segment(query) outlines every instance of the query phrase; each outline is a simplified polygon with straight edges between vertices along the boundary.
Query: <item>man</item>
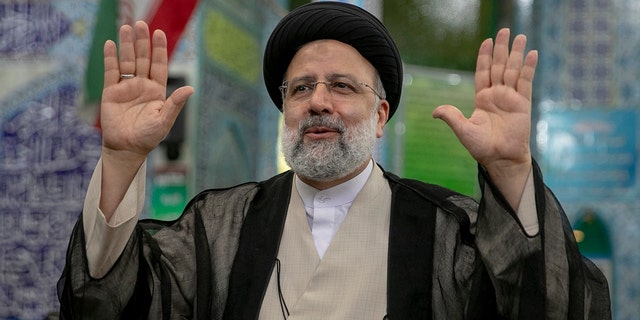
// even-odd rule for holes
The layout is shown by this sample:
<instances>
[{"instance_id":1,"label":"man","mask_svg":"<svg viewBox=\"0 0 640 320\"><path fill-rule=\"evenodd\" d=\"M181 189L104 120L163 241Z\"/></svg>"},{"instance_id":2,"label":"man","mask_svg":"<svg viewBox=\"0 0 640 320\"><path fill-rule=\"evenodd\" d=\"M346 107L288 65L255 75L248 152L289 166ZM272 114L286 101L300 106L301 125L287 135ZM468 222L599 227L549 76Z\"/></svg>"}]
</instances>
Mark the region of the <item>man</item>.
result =
<instances>
[{"instance_id":1,"label":"man","mask_svg":"<svg viewBox=\"0 0 640 320\"><path fill-rule=\"evenodd\" d=\"M476 75L476 107L468 120L453 106L439 106L432 115L446 121L479 164L482 199L479 205L470 198L440 187L397 177L374 164L371 149L398 105L402 86L402 61L385 27L374 17L356 6L331 2L317 2L300 7L282 19L271 35L265 51L264 78L271 98L284 115L282 148L292 170L265 181L199 193L176 222L136 221L143 205L146 157L166 135L193 88L181 87L164 100L167 73L166 40L161 30L150 35L145 23L121 27L119 53L111 40L105 44L105 84L101 109L104 149L88 191L83 214L72 236L65 271L59 285L62 318L237 319L518 319L611 318L607 282L595 265L580 256L564 213L551 192L545 186L529 151L531 89L538 54L534 51L524 54L525 36L516 35L509 53L509 29L500 30L495 41L485 40L479 50Z\"/></svg>"}]
</instances>

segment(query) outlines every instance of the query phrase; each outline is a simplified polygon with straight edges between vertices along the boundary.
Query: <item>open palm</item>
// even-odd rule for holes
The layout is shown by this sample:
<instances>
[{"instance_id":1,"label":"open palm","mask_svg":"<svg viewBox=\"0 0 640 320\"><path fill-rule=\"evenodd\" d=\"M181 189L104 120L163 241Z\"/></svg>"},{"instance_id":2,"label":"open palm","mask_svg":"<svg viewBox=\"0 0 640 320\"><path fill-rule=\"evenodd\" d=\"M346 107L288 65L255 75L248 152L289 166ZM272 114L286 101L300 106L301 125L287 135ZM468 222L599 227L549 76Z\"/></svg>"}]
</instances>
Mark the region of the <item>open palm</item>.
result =
<instances>
[{"instance_id":1,"label":"open palm","mask_svg":"<svg viewBox=\"0 0 640 320\"><path fill-rule=\"evenodd\" d=\"M440 106L434 110L433 117L442 119L449 125L460 141L476 161L485 167L503 193L513 192L513 204L519 202L519 193L529 173L531 166L530 140L532 83L538 58L537 51L531 51L525 55L526 38L523 34L515 36L510 53L509 50L510 29L502 29L497 34L494 47L492 39L485 40L481 45L479 50L475 78L475 87L476 91L474 111L468 119L456 107L449 105Z\"/></svg>"},{"instance_id":2,"label":"open palm","mask_svg":"<svg viewBox=\"0 0 640 320\"><path fill-rule=\"evenodd\" d=\"M125 152L132 156L138 156L142 159L159 144L169 131L187 99L193 92L192 87L183 87L177 90L166 100L166 85L168 74L166 37L162 31L155 31L151 42L148 27L144 22L137 22L133 30L130 26L123 26L120 30L120 41L118 53L114 42L109 41L104 45L105 79L101 108L101 125L103 132L103 147L111 152ZM120 75L133 75L133 78L124 78Z\"/></svg>"}]
</instances>

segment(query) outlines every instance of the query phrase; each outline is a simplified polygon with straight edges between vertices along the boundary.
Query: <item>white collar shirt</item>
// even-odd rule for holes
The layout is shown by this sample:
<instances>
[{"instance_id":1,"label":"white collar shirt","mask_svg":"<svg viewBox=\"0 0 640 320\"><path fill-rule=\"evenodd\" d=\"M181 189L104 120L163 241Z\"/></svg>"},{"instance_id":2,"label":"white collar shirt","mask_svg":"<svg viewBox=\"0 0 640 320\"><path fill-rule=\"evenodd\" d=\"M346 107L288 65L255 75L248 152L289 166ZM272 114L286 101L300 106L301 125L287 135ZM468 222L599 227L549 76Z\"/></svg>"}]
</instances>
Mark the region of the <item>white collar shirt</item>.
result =
<instances>
[{"instance_id":1,"label":"white collar shirt","mask_svg":"<svg viewBox=\"0 0 640 320\"><path fill-rule=\"evenodd\" d=\"M296 174L296 187L302 199L313 238L319 257L322 258L337 231L344 220L353 202L358 194L362 189L372 172L373 168L373 162L371 159L366 168L359 174L355 177L339 185L323 190L319 190L301 181Z\"/></svg>"}]
</instances>

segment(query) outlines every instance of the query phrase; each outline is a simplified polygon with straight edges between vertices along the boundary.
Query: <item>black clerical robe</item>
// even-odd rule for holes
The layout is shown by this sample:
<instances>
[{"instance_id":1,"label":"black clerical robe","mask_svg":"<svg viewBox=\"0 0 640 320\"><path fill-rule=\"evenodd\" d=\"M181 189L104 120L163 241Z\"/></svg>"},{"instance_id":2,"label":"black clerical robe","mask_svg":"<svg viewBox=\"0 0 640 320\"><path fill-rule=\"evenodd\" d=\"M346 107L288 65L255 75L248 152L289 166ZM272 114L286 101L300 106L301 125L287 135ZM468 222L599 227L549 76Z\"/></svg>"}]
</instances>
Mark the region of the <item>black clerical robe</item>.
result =
<instances>
[{"instance_id":1,"label":"black clerical robe","mask_svg":"<svg viewBox=\"0 0 640 320\"><path fill-rule=\"evenodd\" d=\"M483 194L480 202L441 187L385 174L392 192L392 204L389 243L387 309L389 319L611 319L608 283L596 266L579 254L571 228L557 200L543 184L540 172L534 163L535 195L540 232L532 237L525 233L514 212L491 183L481 167L479 176ZM294 174L287 172L260 183L247 183L231 188L204 191L191 200L180 218L171 222L144 220L139 222L120 257L108 273L99 280L89 276L81 218L75 227L70 241L65 269L58 285L62 319L256 319L274 266L286 215Z\"/></svg>"}]
</instances>

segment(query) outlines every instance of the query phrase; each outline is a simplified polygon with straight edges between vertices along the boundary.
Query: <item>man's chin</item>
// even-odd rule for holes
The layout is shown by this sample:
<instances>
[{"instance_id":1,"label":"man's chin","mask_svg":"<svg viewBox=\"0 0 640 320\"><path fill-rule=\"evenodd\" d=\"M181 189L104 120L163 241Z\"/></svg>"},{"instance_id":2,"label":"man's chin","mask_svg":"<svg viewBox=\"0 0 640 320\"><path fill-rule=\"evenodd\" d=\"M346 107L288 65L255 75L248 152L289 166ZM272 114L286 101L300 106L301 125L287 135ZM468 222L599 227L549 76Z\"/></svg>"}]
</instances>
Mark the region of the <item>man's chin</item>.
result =
<instances>
[{"instance_id":1,"label":"man's chin","mask_svg":"<svg viewBox=\"0 0 640 320\"><path fill-rule=\"evenodd\" d=\"M321 182L327 182L339 180L353 173L362 165L363 161L344 161L347 159L325 158L320 161L320 157L309 156L312 158L307 158L303 161L296 162L294 165L289 164L293 171L301 177L310 180Z\"/></svg>"},{"instance_id":2,"label":"man's chin","mask_svg":"<svg viewBox=\"0 0 640 320\"><path fill-rule=\"evenodd\" d=\"M304 173L296 172L296 174L302 178L308 180L320 182L329 182L339 180L347 176L350 173L338 174L333 173L329 174L325 173L320 173L317 171L313 171L317 174L311 176Z\"/></svg>"},{"instance_id":3,"label":"man's chin","mask_svg":"<svg viewBox=\"0 0 640 320\"><path fill-rule=\"evenodd\" d=\"M335 144L339 144L340 135L336 134L334 135L326 135L313 135L309 136L305 135L302 140L303 146L309 150L320 147L321 148L326 148Z\"/></svg>"}]
</instances>

